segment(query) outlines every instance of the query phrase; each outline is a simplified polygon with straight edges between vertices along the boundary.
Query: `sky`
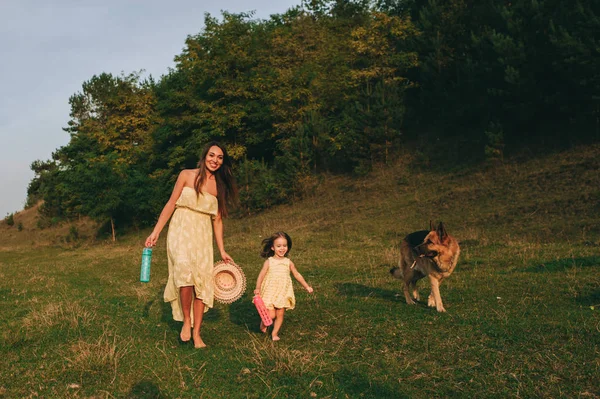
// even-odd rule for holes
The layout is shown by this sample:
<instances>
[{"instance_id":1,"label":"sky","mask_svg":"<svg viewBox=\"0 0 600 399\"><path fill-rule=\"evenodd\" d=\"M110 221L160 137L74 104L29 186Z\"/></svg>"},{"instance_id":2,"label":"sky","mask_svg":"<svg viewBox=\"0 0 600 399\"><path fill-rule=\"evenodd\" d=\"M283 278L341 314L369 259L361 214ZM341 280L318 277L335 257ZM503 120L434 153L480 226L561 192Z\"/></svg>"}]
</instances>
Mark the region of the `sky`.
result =
<instances>
[{"instance_id":1,"label":"sky","mask_svg":"<svg viewBox=\"0 0 600 399\"><path fill-rule=\"evenodd\" d=\"M56 149L69 143L69 134L62 130L70 119L69 97L81 91L83 83L104 72L116 75L144 70L142 76L152 76L157 80L175 66L174 57L183 51L186 37L202 32L205 12L214 17L221 17L221 11L236 13L253 11L255 19L268 19L270 15L283 13L290 8L300 4L300 0L92 0L0 0L0 218L23 209L26 200L27 186L34 176L29 166L36 160L48 160Z\"/></svg>"}]
</instances>

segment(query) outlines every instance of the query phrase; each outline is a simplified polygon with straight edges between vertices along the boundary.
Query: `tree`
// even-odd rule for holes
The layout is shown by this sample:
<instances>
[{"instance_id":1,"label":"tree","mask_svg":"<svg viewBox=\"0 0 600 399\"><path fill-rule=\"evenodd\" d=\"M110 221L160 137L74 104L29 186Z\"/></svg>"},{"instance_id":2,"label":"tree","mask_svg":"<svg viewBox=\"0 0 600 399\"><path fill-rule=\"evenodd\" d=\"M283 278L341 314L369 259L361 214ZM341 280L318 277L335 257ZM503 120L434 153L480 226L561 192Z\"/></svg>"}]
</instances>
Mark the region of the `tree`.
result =
<instances>
[{"instance_id":1,"label":"tree","mask_svg":"<svg viewBox=\"0 0 600 399\"><path fill-rule=\"evenodd\" d=\"M49 162L34 161L32 168L37 175L30 185L31 200L41 195L45 202L44 211L68 217L80 214L89 216L101 222L108 221L111 225L112 239L116 239L116 219L128 224L148 218L143 213L148 210L143 197L128 195L136 185L146 185L149 181L146 174L148 156L152 146L151 131L154 121L154 98L151 80L140 83L138 74L116 77L109 74L101 74L84 83L82 92L70 97L71 118L65 131L71 134L70 142L56 151Z\"/></svg>"}]
</instances>

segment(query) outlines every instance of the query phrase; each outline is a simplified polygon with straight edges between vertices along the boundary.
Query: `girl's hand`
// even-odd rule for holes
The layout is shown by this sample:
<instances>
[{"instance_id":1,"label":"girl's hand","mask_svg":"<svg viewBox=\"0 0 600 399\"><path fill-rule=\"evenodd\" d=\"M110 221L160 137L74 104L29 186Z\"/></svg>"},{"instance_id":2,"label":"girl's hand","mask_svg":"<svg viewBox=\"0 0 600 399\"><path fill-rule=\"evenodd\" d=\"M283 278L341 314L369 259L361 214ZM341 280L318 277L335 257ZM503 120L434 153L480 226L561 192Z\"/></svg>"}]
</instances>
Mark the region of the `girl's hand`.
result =
<instances>
[{"instance_id":1,"label":"girl's hand","mask_svg":"<svg viewBox=\"0 0 600 399\"><path fill-rule=\"evenodd\" d=\"M221 257L224 262L229 263L235 263L232 257L227 254L226 252L221 252Z\"/></svg>"},{"instance_id":2,"label":"girl's hand","mask_svg":"<svg viewBox=\"0 0 600 399\"><path fill-rule=\"evenodd\" d=\"M259 295L260 294L260 290L259 289L255 289L254 292L255 295Z\"/></svg>"},{"instance_id":3,"label":"girl's hand","mask_svg":"<svg viewBox=\"0 0 600 399\"><path fill-rule=\"evenodd\" d=\"M155 246L157 242L159 237L159 233L152 232L148 237L145 242L145 246L147 247L151 247Z\"/></svg>"},{"instance_id":4,"label":"girl's hand","mask_svg":"<svg viewBox=\"0 0 600 399\"><path fill-rule=\"evenodd\" d=\"M306 289L309 293L313 293L313 288L310 286L309 285Z\"/></svg>"}]
</instances>

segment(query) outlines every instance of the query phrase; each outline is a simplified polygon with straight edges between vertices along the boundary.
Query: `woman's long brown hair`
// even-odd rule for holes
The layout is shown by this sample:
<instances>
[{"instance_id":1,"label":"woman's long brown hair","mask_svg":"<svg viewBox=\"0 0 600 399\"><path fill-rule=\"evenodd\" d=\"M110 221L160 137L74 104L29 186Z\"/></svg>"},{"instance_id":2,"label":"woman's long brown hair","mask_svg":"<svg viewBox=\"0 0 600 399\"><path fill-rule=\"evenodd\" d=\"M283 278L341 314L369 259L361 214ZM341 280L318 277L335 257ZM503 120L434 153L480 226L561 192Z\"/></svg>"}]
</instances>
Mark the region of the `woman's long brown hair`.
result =
<instances>
[{"instance_id":1,"label":"woman's long brown hair","mask_svg":"<svg viewBox=\"0 0 600 399\"><path fill-rule=\"evenodd\" d=\"M238 191L234 176L233 176L231 160L224 146L214 141L207 144L204 148L197 166L200 169L195 181L195 189L198 195L202 194L201 189L206 181L206 158L211 147L215 146L221 149L223 153L223 162L219 169L213 173L215 177L217 189L218 211L223 218L228 216L228 205L234 206L237 203Z\"/></svg>"}]
</instances>

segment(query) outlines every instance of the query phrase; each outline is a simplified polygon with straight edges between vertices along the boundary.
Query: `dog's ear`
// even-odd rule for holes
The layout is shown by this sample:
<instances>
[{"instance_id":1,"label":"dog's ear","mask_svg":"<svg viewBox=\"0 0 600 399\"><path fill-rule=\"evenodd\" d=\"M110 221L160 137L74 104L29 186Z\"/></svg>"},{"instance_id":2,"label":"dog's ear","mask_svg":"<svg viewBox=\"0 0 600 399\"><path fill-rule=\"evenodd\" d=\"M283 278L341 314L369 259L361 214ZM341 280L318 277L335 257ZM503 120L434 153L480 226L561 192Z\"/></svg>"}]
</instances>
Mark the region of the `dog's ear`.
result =
<instances>
[{"instance_id":1,"label":"dog's ear","mask_svg":"<svg viewBox=\"0 0 600 399\"><path fill-rule=\"evenodd\" d=\"M435 230L434 225L432 220L429 221L430 228L429 226L429 231L433 231Z\"/></svg>"},{"instance_id":2,"label":"dog's ear","mask_svg":"<svg viewBox=\"0 0 600 399\"><path fill-rule=\"evenodd\" d=\"M444 225L443 222L440 221L436 230L436 231L441 242L445 242L448 236Z\"/></svg>"}]
</instances>

